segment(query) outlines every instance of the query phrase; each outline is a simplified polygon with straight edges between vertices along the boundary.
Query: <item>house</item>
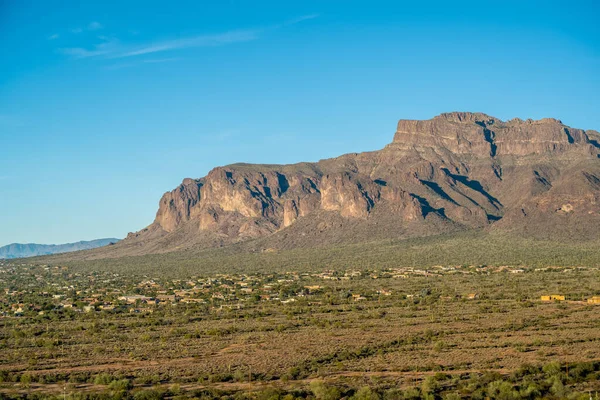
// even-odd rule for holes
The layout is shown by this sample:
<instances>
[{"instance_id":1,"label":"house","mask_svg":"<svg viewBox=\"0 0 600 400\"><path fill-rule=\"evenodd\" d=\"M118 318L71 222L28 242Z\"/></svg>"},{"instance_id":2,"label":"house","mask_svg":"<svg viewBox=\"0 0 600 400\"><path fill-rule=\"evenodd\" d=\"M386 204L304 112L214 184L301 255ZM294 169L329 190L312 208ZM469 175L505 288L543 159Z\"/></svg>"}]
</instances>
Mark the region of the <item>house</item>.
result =
<instances>
[{"instance_id":1,"label":"house","mask_svg":"<svg viewBox=\"0 0 600 400\"><path fill-rule=\"evenodd\" d=\"M563 301L565 300L565 296L563 295L542 295L541 297L541 301Z\"/></svg>"},{"instance_id":2,"label":"house","mask_svg":"<svg viewBox=\"0 0 600 400\"><path fill-rule=\"evenodd\" d=\"M309 293L313 293L321 289L321 286L317 285L308 285L303 287L309 291Z\"/></svg>"},{"instance_id":3,"label":"house","mask_svg":"<svg viewBox=\"0 0 600 400\"><path fill-rule=\"evenodd\" d=\"M176 302L176 295L172 295L160 294L162 295L157 295L156 298L157 302L169 302L173 303Z\"/></svg>"},{"instance_id":4,"label":"house","mask_svg":"<svg viewBox=\"0 0 600 400\"><path fill-rule=\"evenodd\" d=\"M588 304L600 304L600 296L593 296L587 300Z\"/></svg>"},{"instance_id":5,"label":"house","mask_svg":"<svg viewBox=\"0 0 600 400\"><path fill-rule=\"evenodd\" d=\"M122 301L127 301L125 302L132 304L137 302L135 301L147 302L151 300L151 298L146 296L140 295L132 295L128 296L120 296L118 299Z\"/></svg>"},{"instance_id":6,"label":"house","mask_svg":"<svg viewBox=\"0 0 600 400\"><path fill-rule=\"evenodd\" d=\"M195 303L202 304L200 303L205 303L207 302L203 299L195 298L185 298L180 300L181 303L185 303L189 304L191 303ZM225 297L221 298L224 299L224 298Z\"/></svg>"},{"instance_id":7,"label":"house","mask_svg":"<svg viewBox=\"0 0 600 400\"><path fill-rule=\"evenodd\" d=\"M133 308L129 310L130 313L141 314L153 313L154 310L149 308Z\"/></svg>"}]
</instances>

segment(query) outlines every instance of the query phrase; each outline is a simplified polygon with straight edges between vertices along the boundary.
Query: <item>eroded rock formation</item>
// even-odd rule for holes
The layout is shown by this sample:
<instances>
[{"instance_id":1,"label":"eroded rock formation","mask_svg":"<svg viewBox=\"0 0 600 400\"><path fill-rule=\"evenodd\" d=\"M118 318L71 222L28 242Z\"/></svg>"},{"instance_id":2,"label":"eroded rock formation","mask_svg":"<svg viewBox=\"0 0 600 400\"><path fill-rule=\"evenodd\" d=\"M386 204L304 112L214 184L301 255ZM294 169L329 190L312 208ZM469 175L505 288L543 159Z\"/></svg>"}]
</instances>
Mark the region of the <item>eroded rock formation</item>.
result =
<instances>
[{"instance_id":1,"label":"eroded rock formation","mask_svg":"<svg viewBox=\"0 0 600 400\"><path fill-rule=\"evenodd\" d=\"M476 228L512 230L529 234L539 233L600 234L600 133L567 127L556 119L502 121L481 113L456 112L442 114L426 121L400 120L392 142L380 151L352 154L317 162L291 165L259 165L237 164L215 168L201 179L185 179L181 185L161 198L154 224L124 241L159 241L170 235L171 249L186 236L186 243L220 245L271 235L288 230L292 234L299 221L313 235L328 229L347 229L351 238L351 230L375 229L374 236L405 236L437 233L441 229L469 229ZM198 235L199 241L189 241L190 235Z\"/></svg>"}]
</instances>

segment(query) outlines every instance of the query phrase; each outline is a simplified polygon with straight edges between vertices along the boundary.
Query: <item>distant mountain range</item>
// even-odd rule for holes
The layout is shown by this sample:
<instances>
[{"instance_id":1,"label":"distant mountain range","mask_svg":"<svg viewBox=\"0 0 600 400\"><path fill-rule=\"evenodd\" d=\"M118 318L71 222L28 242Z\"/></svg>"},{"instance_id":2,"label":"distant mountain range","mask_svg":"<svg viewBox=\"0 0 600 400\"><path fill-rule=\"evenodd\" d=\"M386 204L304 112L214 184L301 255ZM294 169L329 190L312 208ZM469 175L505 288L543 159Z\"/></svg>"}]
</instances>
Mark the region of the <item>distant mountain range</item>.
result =
<instances>
[{"instance_id":1,"label":"distant mountain range","mask_svg":"<svg viewBox=\"0 0 600 400\"><path fill-rule=\"evenodd\" d=\"M71 252L82 250L87 250L105 246L112 243L116 243L121 239L111 238L105 238L89 241L81 241L74 243L55 245L33 244L35 243L23 244L15 243L0 247L0 259L6 259L21 258L62 253Z\"/></svg>"}]
</instances>

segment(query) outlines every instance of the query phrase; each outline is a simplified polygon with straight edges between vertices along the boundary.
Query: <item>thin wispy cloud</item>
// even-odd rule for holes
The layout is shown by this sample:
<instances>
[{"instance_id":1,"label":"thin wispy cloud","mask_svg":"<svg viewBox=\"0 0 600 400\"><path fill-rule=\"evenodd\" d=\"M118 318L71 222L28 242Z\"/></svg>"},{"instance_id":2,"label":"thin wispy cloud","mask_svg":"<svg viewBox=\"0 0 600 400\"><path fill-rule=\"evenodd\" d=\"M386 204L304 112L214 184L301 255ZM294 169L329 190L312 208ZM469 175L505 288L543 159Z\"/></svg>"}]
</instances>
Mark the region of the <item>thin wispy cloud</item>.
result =
<instances>
[{"instance_id":1,"label":"thin wispy cloud","mask_svg":"<svg viewBox=\"0 0 600 400\"><path fill-rule=\"evenodd\" d=\"M139 65L139 63L134 62L131 62L127 63L121 63L110 65L104 67L105 70L113 71L122 69L127 68L133 67Z\"/></svg>"},{"instance_id":2,"label":"thin wispy cloud","mask_svg":"<svg viewBox=\"0 0 600 400\"><path fill-rule=\"evenodd\" d=\"M96 21L93 21L88 25L87 29L91 31L99 30L103 28L103 25Z\"/></svg>"},{"instance_id":3,"label":"thin wispy cloud","mask_svg":"<svg viewBox=\"0 0 600 400\"><path fill-rule=\"evenodd\" d=\"M151 43L150 45L143 46L137 49L114 55L114 58L119 58L130 57L160 52L196 47L222 46L223 45L241 42L246 42L258 39L258 31L249 30L247 31L234 31L213 35L203 35L185 38Z\"/></svg>"},{"instance_id":4,"label":"thin wispy cloud","mask_svg":"<svg viewBox=\"0 0 600 400\"><path fill-rule=\"evenodd\" d=\"M125 68L133 67L138 66L141 64L156 64L163 63L172 62L182 59L178 57L171 57L173 58L153 59L148 59L135 62L122 63L111 65L105 67L106 70L119 70Z\"/></svg>"},{"instance_id":5,"label":"thin wispy cloud","mask_svg":"<svg viewBox=\"0 0 600 400\"><path fill-rule=\"evenodd\" d=\"M298 17L285 22L284 25L291 25L295 24L308 20L317 18L321 15L316 13L317 14L311 14Z\"/></svg>"},{"instance_id":6,"label":"thin wispy cloud","mask_svg":"<svg viewBox=\"0 0 600 400\"><path fill-rule=\"evenodd\" d=\"M91 48L84 48L80 47L70 48L62 48L56 49L58 53L76 58L85 58L103 56L108 56L114 53L118 47L118 41L113 39L105 39L105 41L101 43L95 45Z\"/></svg>"},{"instance_id":7,"label":"thin wispy cloud","mask_svg":"<svg viewBox=\"0 0 600 400\"><path fill-rule=\"evenodd\" d=\"M48 39L49 40L55 40L59 38L61 36L58 34L53 34L49 36Z\"/></svg>"},{"instance_id":8,"label":"thin wispy cloud","mask_svg":"<svg viewBox=\"0 0 600 400\"><path fill-rule=\"evenodd\" d=\"M120 43L113 39L109 40L103 36L97 37L104 41L89 48L79 47L63 48L57 49L57 52L75 58L84 58L99 57L113 59L127 58L141 56L158 53L192 48L221 46L257 40L265 31L276 29L295 24L312 19L317 18L320 14L311 14L292 19L282 23L261 28L242 30L234 30L213 34L206 34L167 40L160 40L138 45L127 45ZM96 22L92 22L87 29L101 29L102 25ZM118 69L117 65L112 67ZM122 64L121 68L126 64Z\"/></svg>"},{"instance_id":9,"label":"thin wispy cloud","mask_svg":"<svg viewBox=\"0 0 600 400\"><path fill-rule=\"evenodd\" d=\"M103 29L104 27L102 24L96 21L91 21L85 28L79 27L78 27L70 29L70 32L74 34L79 34L85 31L95 31Z\"/></svg>"},{"instance_id":10,"label":"thin wispy cloud","mask_svg":"<svg viewBox=\"0 0 600 400\"><path fill-rule=\"evenodd\" d=\"M144 60L141 62L146 63L162 63L176 61L182 59L178 57L173 57L171 58L153 59Z\"/></svg>"}]
</instances>

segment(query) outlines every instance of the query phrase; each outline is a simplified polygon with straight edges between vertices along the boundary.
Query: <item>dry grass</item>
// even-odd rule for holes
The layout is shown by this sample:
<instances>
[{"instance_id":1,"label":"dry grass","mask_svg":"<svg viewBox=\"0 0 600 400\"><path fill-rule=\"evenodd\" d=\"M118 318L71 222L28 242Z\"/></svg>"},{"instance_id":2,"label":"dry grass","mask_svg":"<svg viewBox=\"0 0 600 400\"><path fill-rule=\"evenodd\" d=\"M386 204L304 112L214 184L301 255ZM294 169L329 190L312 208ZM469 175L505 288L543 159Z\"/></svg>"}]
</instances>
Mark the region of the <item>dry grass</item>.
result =
<instances>
[{"instance_id":1,"label":"dry grass","mask_svg":"<svg viewBox=\"0 0 600 400\"><path fill-rule=\"evenodd\" d=\"M81 314L73 320L62 319L43 323L7 318L0 320L2 334L0 367L5 381L30 373L34 382L42 379L50 384L32 384L29 389L55 391L54 380L81 381L81 390L93 391L95 386L85 383L101 372L131 379L136 386L179 383L189 390L204 388L242 390L249 380L251 387L305 388L314 379L353 385L376 379L401 387L408 387L439 371L457 375L486 371L509 374L525 364L544 365L554 361L570 364L600 360L600 307L577 301L558 303L542 303L538 301L540 293L558 291L576 297L592 294L599 282L597 269L571 272L533 272L517 275L505 273L466 276L414 277L407 279L364 279L334 284L325 293L295 303L259 302L240 310L212 309L181 306L165 308L150 315L110 314ZM374 296L362 303L338 296L348 291L372 292L383 286L393 291L391 296ZM481 294L482 299L470 300L454 298L475 291ZM4 391L25 390L17 383L3 383ZM432 294L418 296L427 287Z\"/></svg>"}]
</instances>

